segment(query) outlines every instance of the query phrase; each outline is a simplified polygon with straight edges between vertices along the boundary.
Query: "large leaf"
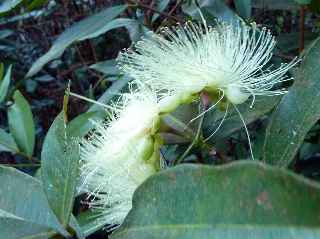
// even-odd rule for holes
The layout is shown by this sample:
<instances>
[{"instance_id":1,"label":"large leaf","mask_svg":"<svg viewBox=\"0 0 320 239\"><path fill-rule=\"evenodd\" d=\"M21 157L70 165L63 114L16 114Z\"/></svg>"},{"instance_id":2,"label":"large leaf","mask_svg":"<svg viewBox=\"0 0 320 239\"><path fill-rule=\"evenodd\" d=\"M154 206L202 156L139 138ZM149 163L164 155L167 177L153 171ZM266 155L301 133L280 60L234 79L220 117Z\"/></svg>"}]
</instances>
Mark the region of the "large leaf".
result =
<instances>
[{"instance_id":1,"label":"large leaf","mask_svg":"<svg viewBox=\"0 0 320 239\"><path fill-rule=\"evenodd\" d=\"M64 235L68 235L68 234L61 225L50 208L45 195L41 187L41 183L36 179L29 176L14 169L0 166L0 179L1 183L0 192L0 230L1 238L19 239L24 238L42 238L40 237L34 237L41 235L50 235L53 231L57 231Z\"/></svg>"},{"instance_id":2,"label":"large leaf","mask_svg":"<svg viewBox=\"0 0 320 239\"><path fill-rule=\"evenodd\" d=\"M227 22L234 24L240 20L240 18L226 5L225 1L221 0L199 0L198 2L202 12L206 17L206 19L210 24L215 23L214 18L216 18L219 20ZM200 16L199 11L196 4L192 0L192 4L186 3L182 5L182 8L184 12L196 19L201 20Z\"/></svg>"},{"instance_id":3,"label":"large leaf","mask_svg":"<svg viewBox=\"0 0 320 239\"><path fill-rule=\"evenodd\" d=\"M61 34L58 38L53 44L49 51L41 57L33 64L26 77L30 77L35 74L46 64L50 61L54 59L58 58L63 54L64 50L74 42L81 41L87 39L96 37L110 30L124 25L123 21L117 19L113 21L112 20L125 10L127 6L125 5L119 5L114 7L108 8L81 21L76 23L69 28Z\"/></svg>"},{"instance_id":4,"label":"large leaf","mask_svg":"<svg viewBox=\"0 0 320 239\"><path fill-rule=\"evenodd\" d=\"M15 153L19 151L17 146L12 136L8 133L2 129L0 127L0 152L3 151L11 152Z\"/></svg>"},{"instance_id":5,"label":"large leaf","mask_svg":"<svg viewBox=\"0 0 320 239\"><path fill-rule=\"evenodd\" d=\"M271 110L276 106L279 101L281 97L277 96L278 97L257 97L252 109L250 106L251 102L249 101L241 105L237 106L247 125L260 118ZM243 128L244 126L239 115L235 109L230 105L230 109L221 127L211 139L212 142L216 142L230 135ZM223 118L224 112L216 112L220 110L218 110L217 108L216 111L209 112L205 115L204 126L204 136L207 137L217 128Z\"/></svg>"},{"instance_id":6,"label":"large leaf","mask_svg":"<svg viewBox=\"0 0 320 239\"><path fill-rule=\"evenodd\" d=\"M10 82L11 76L11 74L12 66L10 65L2 81L1 82L1 77L0 80L0 103L2 103L6 98Z\"/></svg>"},{"instance_id":7,"label":"large leaf","mask_svg":"<svg viewBox=\"0 0 320 239\"><path fill-rule=\"evenodd\" d=\"M55 119L46 136L41 154L42 165L41 170L42 181L51 207L60 221L64 226L68 225L73 207L74 200L77 182L78 182L79 162L79 143L77 139L69 137L67 134L66 126L64 121L63 112L61 112Z\"/></svg>"},{"instance_id":8,"label":"large leaf","mask_svg":"<svg viewBox=\"0 0 320 239\"><path fill-rule=\"evenodd\" d=\"M1 211L0 212L0 229L2 238L17 239L47 239L57 233L54 232L54 231L48 228L24 221L11 215L3 215ZM20 228L17 230L15 229Z\"/></svg>"},{"instance_id":9,"label":"large leaf","mask_svg":"<svg viewBox=\"0 0 320 239\"><path fill-rule=\"evenodd\" d=\"M15 103L9 107L8 112L8 120L10 131L18 146L20 150L24 153L29 157L32 156L35 143L35 127L33 117L29 103L26 100L21 93L17 90L14 94L13 98Z\"/></svg>"},{"instance_id":10,"label":"large leaf","mask_svg":"<svg viewBox=\"0 0 320 239\"><path fill-rule=\"evenodd\" d=\"M148 238L158 239L163 238L179 239L218 238L232 239L237 238L290 239L304 238L315 239L320 237L320 219L319 214L320 186L290 172L251 161L243 161L218 167L195 165L183 165L170 169L151 177L138 188L133 197L133 208L129 213L123 224L112 238L116 239L137 238L141 239Z\"/></svg>"},{"instance_id":11,"label":"large leaf","mask_svg":"<svg viewBox=\"0 0 320 239\"><path fill-rule=\"evenodd\" d=\"M264 160L269 163L281 166L286 166L290 164L304 139L307 133L320 117L320 70L319 66L320 62L320 38L318 38L307 51L294 83L287 94L283 98L271 118L266 134L264 152Z\"/></svg>"}]
</instances>

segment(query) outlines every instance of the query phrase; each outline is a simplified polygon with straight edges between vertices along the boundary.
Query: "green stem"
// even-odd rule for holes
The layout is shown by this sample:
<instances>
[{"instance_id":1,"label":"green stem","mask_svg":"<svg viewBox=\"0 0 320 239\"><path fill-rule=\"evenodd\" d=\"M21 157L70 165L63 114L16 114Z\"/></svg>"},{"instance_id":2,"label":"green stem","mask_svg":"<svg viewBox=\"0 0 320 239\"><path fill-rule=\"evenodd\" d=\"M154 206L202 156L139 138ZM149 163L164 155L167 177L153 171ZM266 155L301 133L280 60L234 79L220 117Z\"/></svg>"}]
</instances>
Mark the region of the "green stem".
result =
<instances>
[{"instance_id":1,"label":"green stem","mask_svg":"<svg viewBox=\"0 0 320 239\"><path fill-rule=\"evenodd\" d=\"M202 124L203 126L204 115L202 115L200 119L200 121L198 125L196 134L193 140L186 150L185 151L178 159L173 162L174 165L176 165L182 162L183 162L184 158L189 154L191 150L195 145L199 143L199 141L201 134ZM198 106L201 107L201 106L202 105Z\"/></svg>"}]
</instances>

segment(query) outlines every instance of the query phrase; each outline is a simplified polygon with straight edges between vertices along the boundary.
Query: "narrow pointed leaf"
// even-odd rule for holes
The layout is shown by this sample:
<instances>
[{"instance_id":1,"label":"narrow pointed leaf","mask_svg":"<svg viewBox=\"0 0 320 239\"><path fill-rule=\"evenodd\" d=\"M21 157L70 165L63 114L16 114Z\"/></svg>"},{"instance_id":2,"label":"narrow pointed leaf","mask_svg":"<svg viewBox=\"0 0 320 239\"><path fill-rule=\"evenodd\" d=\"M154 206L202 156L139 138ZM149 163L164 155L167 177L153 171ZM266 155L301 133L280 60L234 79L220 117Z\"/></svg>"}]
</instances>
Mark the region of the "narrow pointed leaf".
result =
<instances>
[{"instance_id":1,"label":"narrow pointed leaf","mask_svg":"<svg viewBox=\"0 0 320 239\"><path fill-rule=\"evenodd\" d=\"M117 27L122 26L118 21L112 23L112 20L120 14L126 9L127 5L119 5L109 8L105 9L100 12L93 15L83 20L76 23L69 28L61 34L58 38L53 44L49 51L41 57L33 64L26 77L30 77L37 73L47 63L52 60L60 57L68 46L75 42L80 41L87 39L96 37L99 35Z\"/></svg>"},{"instance_id":2,"label":"narrow pointed leaf","mask_svg":"<svg viewBox=\"0 0 320 239\"><path fill-rule=\"evenodd\" d=\"M0 152L3 151L15 153L19 151L17 146L12 136L8 133L2 129L0 127Z\"/></svg>"},{"instance_id":3,"label":"narrow pointed leaf","mask_svg":"<svg viewBox=\"0 0 320 239\"><path fill-rule=\"evenodd\" d=\"M0 78L0 103L2 103L6 98L10 83L11 75L12 66L9 66L9 67L2 81L1 80Z\"/></svg>"},{"instance_id":4,"label":"narrow pointed leaf","mask_svg":"<svg viewBox=\"0 0 320 239\"><path fill-rule=\"evenodd\" d=\"M51 207L60 221L64 226L68 225L73 207L74 199L76 190L76 186L78 182L79 160L79 144L78 140L67 135L66 127L62 111L56 118L49 130L45 139L41 155L42 164L41 171L41 176L45 191Z\"/></svg>"},{"instance_id":5,"label":"narrow pointed leaf","mask_svg":"<svg viewBox=\"0 0 320 239\"><path fill-rule=\"evenodd\" d=\"M319 66L320 60L320 38L318 38L307 51L302 64L299 69L293 85L282 99L272 116L267 129L264 148L264 160L269 163L284 167L289 165L292 161L304 139L307 133L320 117L320 70Z\"/></svg>"},{"instance_id":6,"label":"narrow pointed leaf","mask_svg":"<svg viewBox=\"0 0 320 239\"><path fill-rule=\"evenodd\" d=\"M24 152L27 156L31 157L33 153L35 142L35 127L30 105L19 91L17 90L14 94L13 98L15 103L9 107L8 112L8 120L10 131L18 146L20 151Z\"/></svg>"}]
</instances>

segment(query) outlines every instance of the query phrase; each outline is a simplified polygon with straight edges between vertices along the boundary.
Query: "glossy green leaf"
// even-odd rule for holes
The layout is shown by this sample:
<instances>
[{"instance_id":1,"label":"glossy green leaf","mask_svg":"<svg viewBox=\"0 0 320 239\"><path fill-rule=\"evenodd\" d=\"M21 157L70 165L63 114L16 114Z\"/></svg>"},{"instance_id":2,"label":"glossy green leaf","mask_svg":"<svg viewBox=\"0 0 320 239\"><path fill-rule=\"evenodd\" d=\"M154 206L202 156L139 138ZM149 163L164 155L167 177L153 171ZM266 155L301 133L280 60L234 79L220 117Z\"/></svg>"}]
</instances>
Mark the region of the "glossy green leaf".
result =
<instances>
[{"instance_id":1,"label":"glossy green leaf","mask_svg":"<svg viewBox=\"0 0 320 239\"><path fill-rule=\"evenodd\" d=\"M3 79L1 81L1 77L0 80L0 103L2 103L6 98L10 83L11 78L11 74L12 66L10 65Z\"/></svg>"},{"instance_id":2,"label":"glossy green leaf","mask_svg":"<svg viewBox=\"0 0 320 239\"><path fill-rule=\"evenodd\" d=\"M8 112L8 120L10 131L18 146L20 151L24 152L27 156L31 157L33 153L35 142L35 127L33 117L29 103L26 100L21 93L17 90L14 94L13 98L15 103L9 107Z\"/></svg>"},{"instance_id":3,"label":"glossy green leaf","mask_svg":"<svg viewBox=\"0 0 320 239\"><path fill-rule=\"evenodd\" d=\"M258 238L269 239L293 239L302 238L315 239L320 237L320 219L319 214L320 186L299 176L287 171L252 161L242 161L218 167L186 164L166 170L147 179L136 191L133 198L133 208L129 213L121 227L115 232L111 238L118 239L137 238L141 239L148 238L158 239L162 238L181 239L216 238L232 239L245 238L254 239Z\"/></svg>"},{"instance_id":4,"label":"glossy green leaf","mask_svg":"<svg viewBox=\"0 0 320 239\"><path fill-rule=\"evenodd\" d=\"M244 18L248 18L251 17L252 7L252 0L236 0L234 1L236 9L240 16Z\"/></svg>"},{"instance_id":5,"label":"glossy green leaf","mask_svg":"<svg viewBox=\"0 0 320 239\"><path fill-rule=\"evenodd\" d=\"M225 1L221 0L199 0L198 2L202 12L205 16L206 20L211 24L215 24L214 18L217 18L219 20L227 22L233 24L239 21L241 19L226 5ZM183 4L182 6L182 10L189 15L198 20L202 20L201 19L198 8L197 7L193 0L191 4L187 3Z\"/></svg>"},{"instance_id":6,"label":"glossy green leaf","mask_svg":"<svg viewBox=\"0 0 320 239\"><path fill-rule=\"evenodd\" d=\"M318 38L307 51L304 59L299 69L293 85L282 99L272 116L266 134L264 152L264 160L269 163L281 166L286 166L291 163L307 133L320 117L320 70L319 66L320 60L320 38Z\"/></svg>"},{"instance_id":7,"label":"glossy green leaf","mask_svg":"<svg viewBox=\"0 0 320 239\"><path fill-rule=\"evenodd\" d=\"M15 153L19 151L17 146L12 136L8 133L2 129L0 127L0 152L3 151Z\"/></svg>"},{"instance_id":8,"label":"glossy green leaf","mask_svg":"<svg viewBox=\"0 0 320 239\"><path fill-rule=\"evenodd\" d=\"M49 51L41 57L33 64L26 77L30 77L40 71L43 66L52 60L60 57L68 46L75 42L96 37L110 30L124 25L123 21L117 19L113 21L112 20L124 11L128 7L125 5L118 5L104 10L85 19L76 23L69 28L61 34L58 38L53 44Z\"/></svg>"},{"instance_id":9,"label":"glossy green leaf","mask_svg":"<svg viewBox=\"0 0 320 239\"><path fill-rule=\"evenodd\" d=\"M274 97L257 97L252 109L250 106L251 102L249 101L241 105L237 106L247 125L251 123L260 118L272 110L278 103L281 98L282 97L278 96ZM216 133L210 140L212 142L216 142L220 140L229 136L244 127L244 125L240 118L239 114L234 109L231 104L229 107L228 114L225 119L220 128ZM204 128L203 132L205 137L208 137L218 126L223 118L224 112L222 112L217 109L215 111L209 112L205 115L204 124Z\"/></svg>"},{"instance_id":10,"label":"glossy green leaf","mask_svg":"<svg viewBox=\"0 0 320 239\"><path fill-rule=\"evenodd\" d=\"M41 176L45 192L48 198L51 207L58 218L63 225L68 225L73 207L76 188L78 182L79 166L79 144L78 140L67 135L66 125L64 121L63 112L61 112L56 118L50 128L45 138L41 154L42 167L41 168Z\"/></svg>"},{"instance_id":11,"label":"glossy green leaf","mask_svg":"<svg viewBox=\"0 0 320 239\"><path fill-rule=\"evenodd\" d=\"M54 231L59 232L67 237L68 234L59 222L50 208L45 195L42 189L40 181L15 169L0 166L0 179L1 183L0 192L0 232L1 238L19 239L24 238L42 238L40 237L35 237L42 234L49 235Z\"/></svg>"}]
</instances>

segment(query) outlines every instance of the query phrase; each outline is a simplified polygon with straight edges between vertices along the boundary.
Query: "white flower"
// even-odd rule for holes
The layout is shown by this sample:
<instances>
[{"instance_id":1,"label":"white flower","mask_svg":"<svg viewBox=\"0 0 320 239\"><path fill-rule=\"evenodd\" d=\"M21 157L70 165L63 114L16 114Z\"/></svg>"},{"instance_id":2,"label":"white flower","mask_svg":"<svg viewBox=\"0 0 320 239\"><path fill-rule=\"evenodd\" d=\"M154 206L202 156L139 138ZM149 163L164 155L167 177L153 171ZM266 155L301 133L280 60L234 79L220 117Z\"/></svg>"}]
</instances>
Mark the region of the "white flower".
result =
<instances>
[{"instance_id":1,"label":"white flower","mask_svg":"<svg viewBox=\"0 0 320 239\"><path fill-rule=\"evenodd\" d=\"M157 128L159 124L159 115L160 113L156 94L151 91L144 89L125 94L121 98L117 103L112 106L109 112L110 117L107 122L96 123L95 133L89 138L83 141L81 149L81 159L83 164L81 168L81 176L83 183L83 190L88 191L95 199L89 204L93 207L96 208L101 212L102 220L107 224L114 225L121 224L123 220L131 208L131 203L133 194L137 187L147 178L159 169L159 152L160 142L156 134Z\"/></svg>"},{"instance_id":2,"label":"white flower","mask_svg":"<svg viewBox=\"0 0 320 239\"><path fill-rule=\"evenodd\" d=\"M234 104L240 104L247 100L249 96L264 95L270 96L284 93L284 90L273 90L274 85L289 80L284 74L298 62L295 60L288 64L283 64L277 68L265 67L271 58L275 43L274 37L265 28L258 30L254 23L251 27L240 23L235 27L224 23L217 23L217 27L207 27L205 20L203 19L204 28L199 24L188 22L183 26L178 26L171 29L165 27L160 35L153 34L137 43L134 50L129 49L118 56L118 63L123 72L139 80L160 91L169 90L180 104L191 95L196 94L204 90L210 92L216 93L221 91L228 101Z\"/></svg>"}]
</instances>

